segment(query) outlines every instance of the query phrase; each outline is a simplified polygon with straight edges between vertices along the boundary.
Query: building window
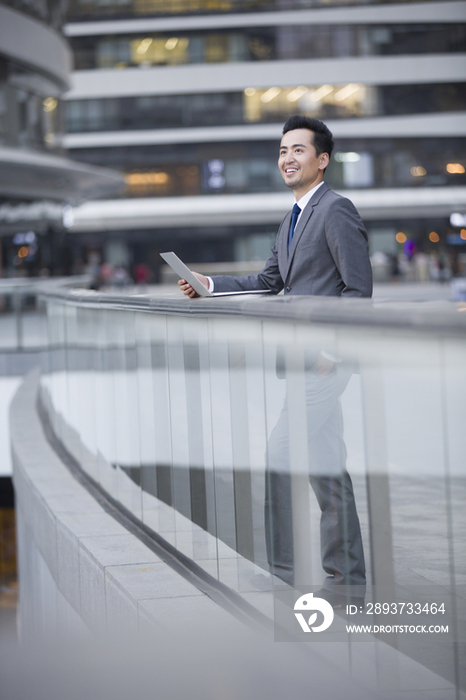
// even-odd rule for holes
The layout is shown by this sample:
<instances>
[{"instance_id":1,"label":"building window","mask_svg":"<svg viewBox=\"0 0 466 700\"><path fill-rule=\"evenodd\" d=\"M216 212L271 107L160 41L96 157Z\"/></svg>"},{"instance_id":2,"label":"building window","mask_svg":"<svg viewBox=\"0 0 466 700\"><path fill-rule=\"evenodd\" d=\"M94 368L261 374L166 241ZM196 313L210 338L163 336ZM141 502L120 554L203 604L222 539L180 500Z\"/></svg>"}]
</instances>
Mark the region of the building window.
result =
<instances>
[{"instance_id":1,"label":"building window","mask_svg":"<svg viewBox=\"0 0 466 700\"><path fill-rule=\"evenodd\" d=\"M161 33L144 35L85 36L71 38L76 69L109 68L119 68L129 66L146 66L209 63L224 63L242 61L292 60L343 57L425 54L462 52L466 43L466 24L461 24L432 25L309 25L274 27L257 27L228 30L185 32L178 34Z\"/></svg>"},{"instance_id":2,"label":"building window","mask_svg":"<svg viewBox=\"0 0 466 700\"><path fill-rule=\"evenodd\" d=\"M284 184L277 166L278 146L277 141L252 142L195 144L78 149L71 152L74 159L97 165L121 169L126 173L127 192L125 196L182 196L284 191ZM420 139L372 139L356 138L352 139L336 139L334 154L326 173L326 179L335 189L455 186L466 184L466 139L456 138Z\"/></svg>"},{"instance_id":3,"label":"building window","mask_svg":"<svg viewBox=\"0 0 466 700\"><path fill-rule=\"evenodd\" d=\"M205 93L181 95L148 95L139 97L73 100L66 103L66 128L69 133L96 131L178 128L274 122L284 122L292 113L324 119L461 111L466 110L466 83L378 86L366 86L356 83L335 85L293 86L274 86L268 89L246 88L242 93Z\"/></svg>"},{"instance_id":4,"label":"building window","mask_svg":"<svg viewBox=\"0 0 466 700\"><path fill-rule=\"evenodd\" d=\"M360 5L362 0L306 0L163 0L71 0L69 5L68 16L69 21L76 21L107 17L116 17L125 18L137 16L163 14L161 15L215 12L242 12L262 10L281 10L304 9L320 6ZM399 3L400 0L364 0L366 4ZM21 0L9 0L8 4L20 4ZM423 0L401 0L403 2L419 2Z\"/></svg>"},{"instance_id":5,"label":"building window","mask_svg":"<svg viewBox=\"0 0 466 700\"><path fill-rule=\"evenodd\" d=\"M333 118L357 116L373 116L376 112L376 99L375 88L356 83L341 85L323 85L316 87L301 86L288 88L276 87L265 89L246 88L244 92L244 112L245 120L251 122L279 121L292 112L320 118Z\"/></svg>"}]
</instances>

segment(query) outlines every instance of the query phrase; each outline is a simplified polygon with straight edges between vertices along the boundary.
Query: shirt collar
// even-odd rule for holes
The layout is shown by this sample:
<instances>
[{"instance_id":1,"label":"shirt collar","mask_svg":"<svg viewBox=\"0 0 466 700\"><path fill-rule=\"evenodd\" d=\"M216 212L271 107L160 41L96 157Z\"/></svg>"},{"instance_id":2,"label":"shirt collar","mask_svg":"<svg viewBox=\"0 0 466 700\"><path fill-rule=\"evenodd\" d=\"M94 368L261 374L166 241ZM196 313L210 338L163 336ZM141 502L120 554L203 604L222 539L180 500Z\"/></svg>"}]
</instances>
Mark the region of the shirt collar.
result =
<instances>
[{"instance_id":1,"label":"shirt collar","mask_svg":"<svg viewBox=\"0 0 466 700\"><path fill-rule=\"evenodd\" d=\"M295 202L300 206L301 212L309 202L313 195L324 182L323 179L320 183L310 190L302 197L301 197L299 201Z\"/></svg>"}]
</instances>

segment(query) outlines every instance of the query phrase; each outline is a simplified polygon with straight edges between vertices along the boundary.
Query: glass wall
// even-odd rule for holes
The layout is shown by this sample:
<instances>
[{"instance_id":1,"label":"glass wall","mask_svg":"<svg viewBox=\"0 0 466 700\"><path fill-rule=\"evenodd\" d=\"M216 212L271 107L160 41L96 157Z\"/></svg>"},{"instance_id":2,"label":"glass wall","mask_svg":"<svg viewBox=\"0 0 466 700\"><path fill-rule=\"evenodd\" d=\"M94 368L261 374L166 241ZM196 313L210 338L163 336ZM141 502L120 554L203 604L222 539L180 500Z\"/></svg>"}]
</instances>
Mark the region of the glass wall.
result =
<instances>
[{"instance_id":1,"label":"glass wall","mask_svg":"<svg viewBox=\"0 0 466 700\"><path fill-rule=\"evenodd\" d=\"M141 146L83 149L71 151L73 158L92 164L121 169L126 172L127 189L124 196L169 196L229 193L283 191L283 181L277 165L278 149L276 142L257 141L253 142ZM331 186L338 188L453 186L464 184L466 180L466 140L458 138L424 139L337 139L331 163L326 174L326 179Z\"/></svg>"},{"instance_id":2,"label":"glass wall","mask_svg":"<svg viewBox=\"0 0 466 700\"><path fill-rule=\"evenodd\" d=\"M197 14L209 12L238 12L264 10L277 10L306 9L321 6L338 6L375 4L391 2L400 2L399 0L257 0L71 0L68 15L70 21L88 20L107 17L123 18L136 17L144 15ZM420 0L401 0L401 2L415 2Z\"/></svg>"},{"instance_id":3,"label":"glass wall","mask_svg":"<svg viewBox=\"0 0 466 700\"><path fill-rule=\"evenodd\" d=\"M292 607L284 618L288 599L308 591L321 595L339 582L343 605L342 617L337 616L328 641L351 641L344 624L390 624L391 637L378 637L429 667L454 682L465 683L463 659L454 655L454 646L460 637L454 621L465 615L461 584L466 573L462 524L466 483L464 466L466 373L464 366L464 325L461 304L424 309L418 304L413 331L411 310L389 305L390 325L385 325L383 304L373 309L370 301L345 305L345 323L338 302L322 299L317 308L309 298L287 298L286 310L280 298L194 301L153 298L143 311L120 308L94 294L90 305L48 300L49 369L42 378L42 398L50 413L55 432L87 472L132 513L216 579L230 587L276 621L276 640L285 633L302 640ZM419 637L393 632L393 625L421 624L449 627L444 634Z\"/></svg>"},{"instance_id":4,"label":"glass wall","mask_svg":"<svg viewBox=\"0 0 466 700\"><path fill-rule=\"evenodd\" d=\"M466 110L466 83L372 86L367 86L357 83L350 84L283 87L275 87L264 89L249 87L242 92L186 94L174 95L147 95L135 97L71 100L66 103L66 129L68 133L99 131L178 128L275 122L283 122L293 113L324 119L382 116L459 111Z\"/></svg>"},{"instance_id":5,"label":"glass wall","mask_svg":"<svg viewBox=\"0 0 466 700\"><path fill-rule=\"evenodd\" d=\"M60 102L57 98L57 87L37 74L10 62L0 57L0 145L41 150L55 149L59 147L58 135L62 132L62 114Z\"/></svg>"},{"instance_id":6,"label":"glass wall","mask_svg":"<svg viewBox=\"0 0 466 700\"><path fill-rule=\"evenodd\" d=\"M379 56L442 53L456 53L464 50L466 38L466 25L453 24L383 25L320 25L244 28L233 30L225 30L156 34L71 37L70 42L75 58L75 70L101 68L124 68L134 66L148 66L249 61L316 59L336 57Z\"/></svg>"}]
</instances>

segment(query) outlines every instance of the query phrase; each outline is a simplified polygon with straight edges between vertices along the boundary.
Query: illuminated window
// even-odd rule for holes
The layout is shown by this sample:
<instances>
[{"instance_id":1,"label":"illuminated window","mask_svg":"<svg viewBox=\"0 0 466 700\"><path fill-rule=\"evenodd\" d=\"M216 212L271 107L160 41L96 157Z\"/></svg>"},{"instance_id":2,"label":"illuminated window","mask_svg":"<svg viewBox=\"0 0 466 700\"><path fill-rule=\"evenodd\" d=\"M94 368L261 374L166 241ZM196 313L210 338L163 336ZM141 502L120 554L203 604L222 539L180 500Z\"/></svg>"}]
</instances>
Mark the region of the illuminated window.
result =
<instances>
[{"instance_id":1,"label":"illuminated window","mask_svg":"<svg viewBox=\"0 0 466 700\"><path fill-rule=\"evenodd\" d=\"M133 0L130 2L126 1L127 4L132 4L135 12L139 14L164 13L176 13L197 12L201 10L220 11L227 11L231 10L232 2L225 0ZM114 0L112 4L122 4L117 2Z\"/></svg>"},{"instance_id":2,"label":"illuminated window","mask_svg":"<svg viewBox=\"0 0 466 700\"><path fill-rule=\"evenodd\" d=\"M170 187L170 178L167 172L156 172L133 172L125 175L125 181L129 191L128 193L134 195L146 195L151 193L164 194L168 192Z\"/></svg>"},{"instance_id":3,"label":"illuminated window","mask_svg":"<svg viewBox=\"0 0 466 700\"><path fill-rule=\"evenodd\" d=\"M50 97L43 100L43 105L44 111L49 112L53 112L56 108L58 103L56 99L52 97Z\"/></svg>"},{"instance_id":4,"label":"illuminated window","mask_svg":"<svg viewBox=\"0 0 466 700\"><path fill-rule=\"evenodd\" d=\"M312 117L325 118L367 115L372 113L374 101L372 88L358 84L334 85L284 87L274 86L267 89L260 89L251 87L244 91L244 113L246 121L266 121L273 118L280 120L289 116L291 107L296 113Z\"/></svg>"},{"instance_id":5,"label":"illuminated window","mask_svg":"<svg viewBox=\"0 0 466 700\"><path fill-rule=\"evenodd\" d=\"M228 36L221 34L213 34L205 36L204 60L208 63L214 63L227 62L229 57L228 44Z\"/></svg>"},{"instance_id":6,"label":"illuminated window","mask_svg":"<svg viewBox=\"0 0 466 700\"><path fill-rule=\"evenodd\" d=\"M145 38L132 40L130 44L130 57L131 63L138 65L175 64L183 64L188 63L189 59L188 55L189 39L184 37L155 38L147 37Z\"/></svg>"},{"instance_id":7,"label":"illuminated window","mask_svg":"<svg viewBox=\"0 0 466 700\"><path fill-rule=\"evenodd\" d=\"M178 195L187 196L199 194L200 184L200 180L199 167L195 165L167 165L161 170L152 170L127 172L125 178L127 189L127 195L133 197Z\"/></svg>"},{"instance_id":8,"label":"illuminated window","mask_svg":"<svg viewBox=\"0 0 466 700\"><path fill-rule=\"evenodd\" d=\"M424 167L420 166L413 166L410 170L411 174L414 177L424 177L427 173L427 172Z\"/></svg>"},{"instance_id":9,"label":"illuminated window","mask_svg":"<svg viewBox=\"0 0 466 700\"><path fill-rule=\"evenodd\" d=\"M128 185L165 184L168 180L168 174L164 172L149 172L145 173L131 173L126 175L125 179Z\"/></svg>"},{"instance_id":10,"label":"illuminated window","mask_svg":"<svg viewBox=\"0 0 466 700\"><path fill-rule=\"evenodd\" d=\"M447 163L446 168L447 172L451 174L464 174L465 172L465 168L462 164L458 163Z\"/></svg>"}]
</instances>

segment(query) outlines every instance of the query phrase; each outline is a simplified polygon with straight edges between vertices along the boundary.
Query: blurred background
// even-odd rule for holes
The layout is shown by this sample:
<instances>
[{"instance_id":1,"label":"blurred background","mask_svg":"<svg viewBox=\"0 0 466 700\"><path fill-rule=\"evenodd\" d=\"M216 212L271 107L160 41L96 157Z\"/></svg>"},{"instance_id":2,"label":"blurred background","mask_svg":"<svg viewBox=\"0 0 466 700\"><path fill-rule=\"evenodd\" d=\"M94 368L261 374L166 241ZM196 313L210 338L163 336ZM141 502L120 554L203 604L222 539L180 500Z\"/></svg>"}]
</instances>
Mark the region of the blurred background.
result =
<instances>
[{"instance_id":1,"label":"blurred background","mask_svg":"<svg viewBox=\"0 0 466 700\"><path fill-rule=\"evenodd\" d=\"M206 273L223 263L234 272L236 263L263 262L293 195L285 190L276 164L282 125L292 113L324 119L334 134L337 146L326 177L330 185L353 199L368 228L375 280L444 281L466 274L466 73L465 69L466 9L462 0L444 2L328 0L10 0L0 2L0 267L2 276L68 275L87 271L96 275L96 284L158 283L161 279L160 251L173 249L188 263L201 263Z\"/></svg>"}]
</instances>

